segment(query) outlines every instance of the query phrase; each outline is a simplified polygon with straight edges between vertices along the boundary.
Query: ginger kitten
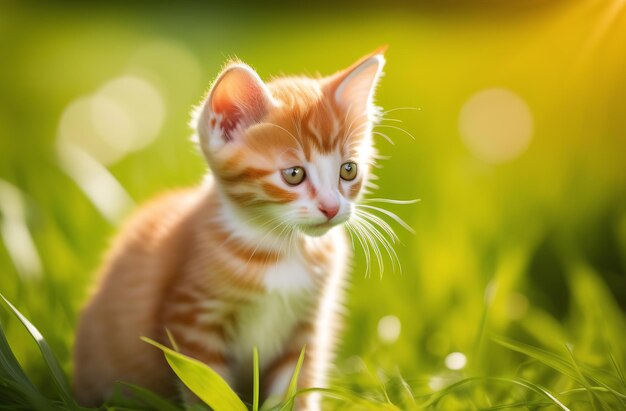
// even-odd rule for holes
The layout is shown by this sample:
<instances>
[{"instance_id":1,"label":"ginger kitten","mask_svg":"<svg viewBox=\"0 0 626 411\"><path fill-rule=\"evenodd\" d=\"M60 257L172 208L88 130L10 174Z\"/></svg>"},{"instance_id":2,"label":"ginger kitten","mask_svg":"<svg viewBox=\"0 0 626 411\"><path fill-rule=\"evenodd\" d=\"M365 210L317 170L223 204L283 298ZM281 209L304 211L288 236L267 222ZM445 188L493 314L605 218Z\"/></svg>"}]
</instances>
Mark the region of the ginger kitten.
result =
<instances>
[{"instance_id":1,"label":"ginger kitten","mask_svg":"<svg viewBox=\"0 0 626 411\"><path fill-rule=\"evenodd\" d=\"M80 316L74 351L74 389L80 404L99 405L107 398L118 380L140 385L166 396L177 395L177 382L159 350L141 341L139 336L147 336L168 345L167 328L182 352L209 365L243 396L249 395L253 347L259 347L262 393L265 397L284 394L301 350L306 343L306 357L300 380L300 387L324 387L337 331L351 249L342 224L349 220L366 182L373 157L372 128L377 113L372 100L385 60L380 50L359 60L347 69L325 78L283 77L264 84L255 71L243 63L232 62L221 72L194 118L198 141L212 172L202 186L165 194L140 209L122 230L104 264L99 286ZM319 395L308 395L299 403L300 409L319 410Z\"/></svg>"}]
</instances>

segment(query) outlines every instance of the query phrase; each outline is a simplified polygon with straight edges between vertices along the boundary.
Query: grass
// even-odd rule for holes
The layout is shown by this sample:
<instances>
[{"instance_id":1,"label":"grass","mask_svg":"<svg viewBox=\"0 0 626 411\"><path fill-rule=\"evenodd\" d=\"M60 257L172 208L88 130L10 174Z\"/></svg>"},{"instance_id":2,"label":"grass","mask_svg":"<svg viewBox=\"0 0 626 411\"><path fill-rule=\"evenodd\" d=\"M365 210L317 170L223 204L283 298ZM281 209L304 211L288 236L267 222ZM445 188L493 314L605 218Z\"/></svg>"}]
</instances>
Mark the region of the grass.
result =
<instances>
[{"instance_id":1,"label":"grass","mask_svg":"<svg viewBox=\"0 0 626 411\"><path fill-rule=\"evenodd\" d=\"M567 346L559 353L496 336L490 339L502 347L526 356L530 361L522 364L513 377L447 375L438 380L439 388L433 388L432 379L428 385L407 380L398 375L383 382L379 380L376 388L363 386L357 391L341 388L311 388L297 391L298 376L305 357L305 348L301 353L284 399L274 406L260 407L262 411L293 411L296 396L318 391L325 399L325 409L350 410L440 410L469 409L494 410L510 409L607 410L623 409L626 405L626 383L622 367L614 358L624 353L606 352L613 367L608 370L581 363L575 359L571 347ZM0 323L0 409L22 410L88 410L77 405L73 398L66 378L48 344L41 334L5 297L0 295L7 309L13 313L26 329L39 348L55 388L53 397L47 397L34 386L15 357L7 341L3 328ZM184 385L212 410L219 411L232 411L259 410L258 351L254 350L254 400L250 407L242 402L237 395L219 375L204 364L149 339L143 341L162 350L168 363ZM171 411L187 409L201 409L200 405L183 407L140 387L122 383L119 388L124 387L132 392L132 397L116 395L104 406L110 410L147 410ZM550 383L549 388L536 381L545 378L547 369ZM524 375L534 375L535 382ZM429 393L419 395L415 393L424 390Z\"/></svg>"},{"instance_id":2,"label":"grass","mask_svg":"<svg viewBox=\"0 0 626 411\"><path fill-rule=\"evenodd\" d=\"M328 410L560 410L607 410L624 408L626 351L626 178L623 109L626 105L626 55L622 52L626 26L617 3L583 0L576 2L417 2L414 7L365 2L357 7L297 9L290 7L134 6L125 9L105 4L6 2L0 3L0 43L3 61L0 72L0 291L23 316L0 309L0 410L55 410L75 407L65 381L70 380L75 322L108 242L132 207L167 189L197 184L207 167L189 141L188 114L228 56L236 56L253 65L264 79L279 73L331 73L384 43L388 45L386 73L377 92L377 102L386 109L387 126L399 126L415 137L415 141L396 128L379 127L394 144L377 135L377 148L390 160L381 160L376 198L421 199L417 204L383 204L404 219L415 234L402 229L388 214L368 208L395 228L400 241L393 246L403 270L392 271L393 262L385 260L384 274L373 257L368 272L358 239L345 320L329 389L322 390ZM493 88L508 89L527 105L532 119L532 137L527 148L511 161L494 164L485 161L461 136L460 112L477 93ZM148 89L140 106L150 110L157 95L163 104L136 124L138 130L156 130L153 141L141 148L142 134L125 146L109 128L95 129L80 102L93 96L119 97L121 86L143 85L124 97L133 102ZM182 409L138 387L123 387L135 392L133 403L117 397L105 406L111 409ZM85 151L68 150L67 141ZM99 118L100 127L116 123Z\"/></svg>"}]
</instances>

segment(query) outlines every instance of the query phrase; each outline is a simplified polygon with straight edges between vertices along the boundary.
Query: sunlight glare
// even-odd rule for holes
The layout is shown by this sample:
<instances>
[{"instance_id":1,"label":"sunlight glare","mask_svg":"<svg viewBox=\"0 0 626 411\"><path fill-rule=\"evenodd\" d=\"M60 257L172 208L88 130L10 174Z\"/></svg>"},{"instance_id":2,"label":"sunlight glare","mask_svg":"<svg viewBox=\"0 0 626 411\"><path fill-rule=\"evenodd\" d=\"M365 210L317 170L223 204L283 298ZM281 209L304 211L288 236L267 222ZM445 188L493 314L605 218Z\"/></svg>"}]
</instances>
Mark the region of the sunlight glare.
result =
<instances>
[{"instance_id":1,"label":"sunlight glare","mask_svg":"<svg viewBox=\"0 0 626 411\"><path fill-rule=\"evenodd\" d=\"M79 187L103 216L112 224L118 224L133 205L132 199L115 177L101 164L87 152L79 147L70 143L59 140L57 146L57 150L60 166L64 171Z\"/></svg>"},{"instance_id":2,"label":"sunlight glare","mask_svg":"<svg viewBox=\"0 0 626 411\"><path fill-rule=\"evenodd\" d=\"M36 246L26 222L26 216L25 203L23 195L19 189L13 185L3 180L0 180L0 214L2 218L0 226L0 234L5 247L18 273L23 278L36 278L40 276L42 272L42 263Z\"/></svg>"}]
</instances>

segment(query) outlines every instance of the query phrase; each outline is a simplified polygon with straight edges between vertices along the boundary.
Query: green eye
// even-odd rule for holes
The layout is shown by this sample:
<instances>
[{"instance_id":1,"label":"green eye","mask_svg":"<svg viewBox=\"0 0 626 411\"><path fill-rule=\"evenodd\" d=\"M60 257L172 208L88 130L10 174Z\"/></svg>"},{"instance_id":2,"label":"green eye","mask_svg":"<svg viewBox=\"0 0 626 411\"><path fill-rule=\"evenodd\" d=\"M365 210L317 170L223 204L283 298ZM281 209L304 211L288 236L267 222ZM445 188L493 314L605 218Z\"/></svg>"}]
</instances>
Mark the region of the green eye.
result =
<instances>
[{"instance_id":1,"label":"green eye","mask_svg":"<svg viewBox=\"0 0 626 411\"><path fill-rule=\"evenodd\" d=\"M353 162L347 162L343 164L342 163L340 171L340 175L343 180L350 181L355 179L357 175L357 164Z\"/></svg>"},{"instance_id":2,"label":"green eye","mask_svg":"<svg viewBox=\"0 0 626 411\"><path fill-rule=\"evenodd\" d=\"M281 171L283 179L286 183L290 185L294 185L294 186L299 184L304 180L305 176L305 172L302 167L296 166L297 167L292 167L285 169Z\"/></svg>"}]
</instances>

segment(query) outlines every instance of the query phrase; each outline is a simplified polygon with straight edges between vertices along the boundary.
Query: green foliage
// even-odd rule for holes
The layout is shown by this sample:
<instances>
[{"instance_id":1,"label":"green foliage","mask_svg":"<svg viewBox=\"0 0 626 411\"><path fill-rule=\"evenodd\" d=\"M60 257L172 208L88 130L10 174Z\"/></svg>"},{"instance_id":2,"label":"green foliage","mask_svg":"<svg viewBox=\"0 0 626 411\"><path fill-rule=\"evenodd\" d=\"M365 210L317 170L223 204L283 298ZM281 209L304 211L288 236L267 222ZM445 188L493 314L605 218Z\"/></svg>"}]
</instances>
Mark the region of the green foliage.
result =
<instances>
[{"instance_id":1,"label":"green foliage","mask_svg":"<svg viewBox=\"0 0 626 411\"><path fill-rule=\"evenodd\" d=\"M204 402L210 406L216 411L245 411L248 409L245 405L219 374L206 365L199 361L177 352L154 341L144 337L144 341L162 350L169 365L184 384L188 388Z\"/></svg>"},{"instance_id":2,"label":"green foliage","mask_svg":"<svg viewBox=\"0 0 626 411\"><path fill-rule=\"evenodd\" d=\"M375 390L364 396L341 389L310 388L297 391L297 380L306 355L303 348L296 366L288 389L282 403L263 409L279 411L293 410L296 396L317 392L328 399L328 409L347 410L355 409L408 411L465 409L470 404L484 410L493 410L519 408L555 408L565 411L573 409L564 404L566 398L574 404L584 404L594 410L607 410L620 409L626 407L626 392L620 390L626 386L621 368L614 362L615 370L607 371L577 363L570 348L566 349L568 356L562 355L499 337L491 337L496 343L514 351L521 353L556 370L558 378L572 380L578 387L563 390L557 394L541 385L520 377L468 377L452 379L445 387L425 395L415 395L409 382L400 377L379 386L381 397L377 400ZM88 410L75 404L63 375L58 367L58 362L41 334L13 305L0 295L6 305L19 319L35 340L52 374L58 381L55 386L57 395L62 401L48 399L38 391L26 376L13 354L0 327L0 398L9 409L62 410ZM147 338L142 339L164 352L165 358L176 374L189 390L215 411L244 411L249 409L222 378L207 365ZM109 410L134 410L181 411L179 407L140 387L129 384L122 385L134 395L110 399ZM258 351L254 349L254 399L252 411L258 410L259 387ZM575 397L586 393L588 401ZM515 387L524 389L525 393L515 392ZM613 352L608 354L614 360Z\"/></svg>"},{"instance_id":3,"label":"green foliage","mask_svg":"<svg viewBox=\"0 0 626 411\"><path fill-rule=\"evenodd\" d=\"M26 319L1 293L0 298L24 326L35 341L44 359L57 390L56 390L63 403L64 408L68 410L77 410L78 406L74 400L65 375L62 370L57 359L54 355L50 347L37 328ZM14 373L11 375L19 377L13 381L21 383L30 390L33 387L23 374L15 362L14 357L10 351L5 354L8 361L8 370ZM6 341L3 334L2 340ZM5 345L4 349L9 349Z\"/></svg>"},{"instance_id":4,"label":"green foliage","mask_svg":"<svg viewBox=\"0 0 626 411\"><path fill-rule=\"evenodd\" d=\"M260 383L259 379L260 377L259 358L258 349L254 346L253 355L253 402L252 411L258 411L259 407L260 387Z\"/></svg>"}]
</instances>

